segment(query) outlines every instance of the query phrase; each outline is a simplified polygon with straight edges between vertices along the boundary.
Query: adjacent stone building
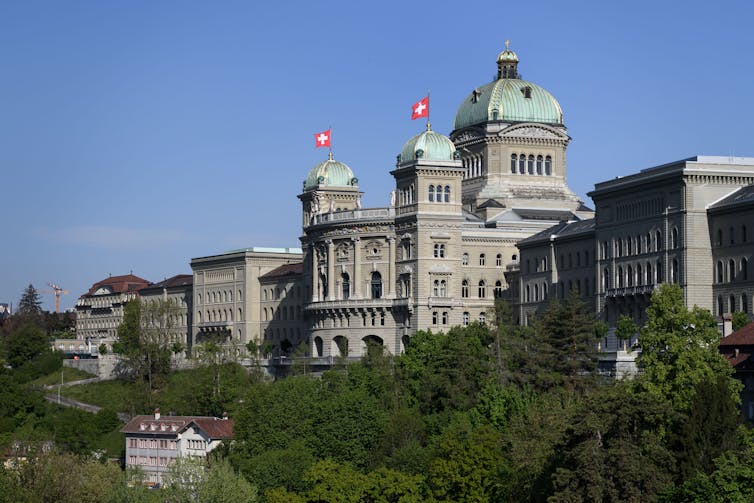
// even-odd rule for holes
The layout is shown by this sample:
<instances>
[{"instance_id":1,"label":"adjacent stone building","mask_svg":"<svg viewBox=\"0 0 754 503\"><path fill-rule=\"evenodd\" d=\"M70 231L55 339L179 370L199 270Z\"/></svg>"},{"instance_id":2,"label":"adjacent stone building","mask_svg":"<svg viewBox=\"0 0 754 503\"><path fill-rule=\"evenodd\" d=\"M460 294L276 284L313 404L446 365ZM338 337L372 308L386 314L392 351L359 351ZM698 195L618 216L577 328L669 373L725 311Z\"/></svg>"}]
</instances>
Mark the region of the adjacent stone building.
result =
<instances>
[{"instance_id":1,"label":"adjacent stone building","mask_svg":"<svg viewBox=\"0 0 754 503\"><path fill-rule=\"evenodd\" d=\"M150 282L132 274L118 276L111 276L92 285L88 292L81 296L76 303L76 333L77 339L88 341L99 346L101 340L114 340L117 335L117 328L123 319L123 310L126 303L138 297L139 291L149 286Z\"/></svg>"}]
</instances>

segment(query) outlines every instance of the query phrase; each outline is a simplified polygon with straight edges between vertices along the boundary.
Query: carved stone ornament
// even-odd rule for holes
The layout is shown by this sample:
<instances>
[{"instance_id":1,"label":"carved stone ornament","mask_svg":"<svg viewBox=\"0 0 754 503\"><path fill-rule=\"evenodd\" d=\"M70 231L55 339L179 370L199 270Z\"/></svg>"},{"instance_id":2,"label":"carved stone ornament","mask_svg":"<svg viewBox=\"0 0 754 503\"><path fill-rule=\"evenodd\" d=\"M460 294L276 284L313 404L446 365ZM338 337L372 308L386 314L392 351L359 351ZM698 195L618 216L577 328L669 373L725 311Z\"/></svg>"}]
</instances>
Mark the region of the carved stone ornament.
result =
<instances>
[{"instance_id":1,"label":"carved stone ornament","mask_svg":"<svg viewBox=\"0 0 754 503\"><path fill-rule=\"evenodd\" d=\"M501 133L501 136L508 136L540 138L553 139L562 139L561 136L548 129L534 126L525 126L513 129L509 129Z\"/></svg>"},{"instance_id":2,"label":"carved stone ornament","mask_svg":"<svg viewBox=\"0 0 754 503\"><path fill-rule=\"evenodd\" d=\"M457 141L466 141L479 138L482 136L480 134L470 131L464 131L454 139Z\"/></svg>"}]
</instances>

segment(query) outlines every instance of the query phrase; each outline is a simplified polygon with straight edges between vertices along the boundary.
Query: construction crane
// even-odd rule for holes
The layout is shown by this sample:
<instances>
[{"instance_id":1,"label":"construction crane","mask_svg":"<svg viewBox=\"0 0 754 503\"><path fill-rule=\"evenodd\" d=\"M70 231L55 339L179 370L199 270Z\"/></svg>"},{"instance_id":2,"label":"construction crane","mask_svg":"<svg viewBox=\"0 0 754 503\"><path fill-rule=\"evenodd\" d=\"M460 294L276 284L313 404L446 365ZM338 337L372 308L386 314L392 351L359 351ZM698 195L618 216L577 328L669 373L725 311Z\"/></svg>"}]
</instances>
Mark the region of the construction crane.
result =
<instances>
[{"instance_id":1,"label":"construction crane","mask_svg":"<svg viewBox=\"0 0 754 503\"><path fill-rule=\"evenodd\" d=\"M61 287L56 285L52 282L48 282L48 284L54 291L45 291L45 293L54 293L55 297L55 312L58 313L60 312L60 296L63 294L68 294L69 292Z\"/></svg>"}]
</instances>

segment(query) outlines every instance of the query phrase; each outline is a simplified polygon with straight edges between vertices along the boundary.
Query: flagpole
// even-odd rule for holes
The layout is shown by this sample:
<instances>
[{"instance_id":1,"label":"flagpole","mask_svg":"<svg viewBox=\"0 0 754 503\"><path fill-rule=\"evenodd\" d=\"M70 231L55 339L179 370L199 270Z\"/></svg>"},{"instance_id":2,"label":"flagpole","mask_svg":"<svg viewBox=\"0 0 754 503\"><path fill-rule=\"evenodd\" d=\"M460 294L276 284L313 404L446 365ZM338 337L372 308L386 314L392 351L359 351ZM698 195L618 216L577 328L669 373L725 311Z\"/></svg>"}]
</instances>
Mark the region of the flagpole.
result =
<instances>
[{"instance_id":1,"label":"flagpole","mask_svg":"<svg viewBox=\"0 0 754 503\"><path fill-rule=\"evenodd\" d=\"M327 129L330 131L329 155L328 156L330 160L331 159L333 158L332 153L332 128L330 124Z\"/></svg>"},{"instance_id":2,"label":"flagpole","mask_svg":"<svg viewBox=\"0 0 754 503\"><path fill-rule=\"evenodd\" d=\"M428 108L427 113L427 131L431 130L430 115L431 111L430 102L430 91L428 88L427 95L427 104Z\"/></svg>"}]
</instances>

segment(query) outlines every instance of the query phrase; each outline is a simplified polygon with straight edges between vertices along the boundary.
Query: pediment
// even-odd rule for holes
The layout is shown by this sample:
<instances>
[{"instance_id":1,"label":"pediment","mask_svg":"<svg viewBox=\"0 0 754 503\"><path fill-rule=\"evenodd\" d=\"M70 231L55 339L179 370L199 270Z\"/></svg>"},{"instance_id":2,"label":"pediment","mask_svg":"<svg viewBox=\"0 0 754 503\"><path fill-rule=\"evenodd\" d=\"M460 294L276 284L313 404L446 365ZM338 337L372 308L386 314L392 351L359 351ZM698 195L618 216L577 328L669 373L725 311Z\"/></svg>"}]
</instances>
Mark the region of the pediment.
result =
<instances>
[{"instance_id":1,"label":"pediment","mask_svg":"<svg viewBox=\"0 0 754 503\"><path fill-rule=\"evenodd\" d=\"M523 137L545 139L553 139L564 140L569 139L567 135L551 127L538 124L522 124L509 127L499 133L499 136L504 137Z\"/></svg>"}]
</instances>

